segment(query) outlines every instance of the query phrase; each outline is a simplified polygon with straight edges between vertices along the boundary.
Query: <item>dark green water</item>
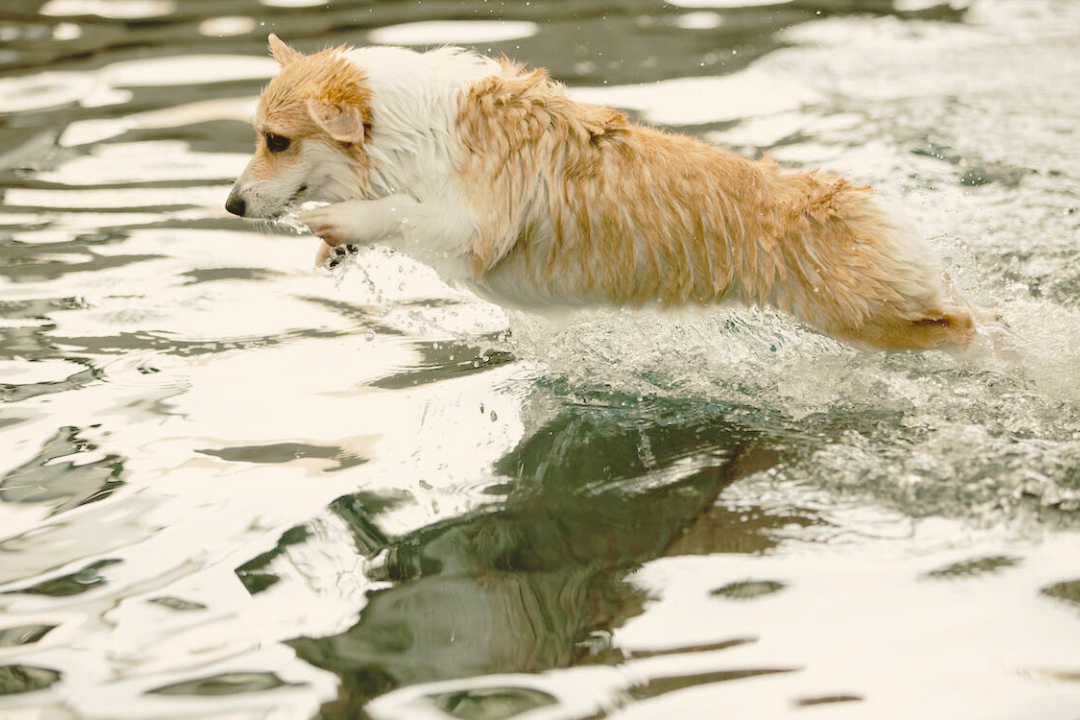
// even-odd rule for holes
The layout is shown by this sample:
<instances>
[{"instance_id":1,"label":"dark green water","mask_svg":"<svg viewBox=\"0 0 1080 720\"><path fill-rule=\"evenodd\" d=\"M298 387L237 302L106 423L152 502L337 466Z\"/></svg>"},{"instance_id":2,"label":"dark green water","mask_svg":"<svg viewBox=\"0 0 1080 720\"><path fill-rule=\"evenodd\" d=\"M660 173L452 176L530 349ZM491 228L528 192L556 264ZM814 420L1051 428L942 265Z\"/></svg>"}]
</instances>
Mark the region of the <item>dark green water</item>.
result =
<instances>
[{"instance_id":1,"label":"dark green water","mask_svg":"<svg viewBox=\"0 0 1080 720\"><path fill-rule=\"evenodd\" d=\"M1080 5L1064 0L593 1L304 3L300 0L7 0L0 20L0 718L623 718L690 717L1077 720L1080 711L1080 100ZM679 315L587 312L560 328L483 303L406 259L375 249L337 279L311 271L315 240L252 227L225 214L223 201L251 151L254 98L275 69L264 48L271 30L305 51L336 43L462 44L549 68L582 99L621 106L637 116L794 169L821 167L876 186L887 201L920 222L959 283L1012 327L962 356L858 353L776 315L732 309Z\"/></svg>"}]
</instances>

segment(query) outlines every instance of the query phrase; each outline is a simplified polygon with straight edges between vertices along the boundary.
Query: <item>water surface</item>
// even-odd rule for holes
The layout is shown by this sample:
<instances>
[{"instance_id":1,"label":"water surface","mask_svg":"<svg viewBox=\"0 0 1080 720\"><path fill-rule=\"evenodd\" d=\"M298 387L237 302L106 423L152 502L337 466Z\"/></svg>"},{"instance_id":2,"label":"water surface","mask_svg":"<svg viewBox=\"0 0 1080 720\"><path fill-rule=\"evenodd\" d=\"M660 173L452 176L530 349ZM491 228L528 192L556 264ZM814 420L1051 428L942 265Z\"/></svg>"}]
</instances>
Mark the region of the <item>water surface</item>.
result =
<instances>
[{"instance_id":1,"label":"water surface","mask_svg":"<svg viewBox=\"0 0 1080 720\"><path fill-rule=\"evenodd\" d=\"M1080 710L1080 174L1080 6L1067 0L772 0L313 3L302 0L8 0L0 16L0 716L16 718L653 718L658 717L1076 719ZM562 328L486 304L406 259L376 248L340 278L313 272L314 239L252 227L224 213L224 198L251 151L254 96L276 69L264 47L269 30L308 51L333 43L461 44L548 68L578 96L792 169L823 168L876 186L885 199L922 224L956 281L1011 325L963 355L865 353L834 343L777 314L735 310L670 314L586 312Z\"/></svg>"}]
</instances>

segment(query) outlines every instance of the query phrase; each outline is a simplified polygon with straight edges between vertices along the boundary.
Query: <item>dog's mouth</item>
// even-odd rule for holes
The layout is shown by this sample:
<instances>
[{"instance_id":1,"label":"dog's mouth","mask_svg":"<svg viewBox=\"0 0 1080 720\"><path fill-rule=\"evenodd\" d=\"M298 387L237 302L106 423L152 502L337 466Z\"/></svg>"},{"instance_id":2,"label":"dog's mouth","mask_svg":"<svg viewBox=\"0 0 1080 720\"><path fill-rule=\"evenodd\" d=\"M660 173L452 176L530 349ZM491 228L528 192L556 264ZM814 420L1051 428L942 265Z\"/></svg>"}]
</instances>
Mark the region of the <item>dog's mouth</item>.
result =
<instances>
[{"instance_id":1,"label":"dog's mouth","mask_svg":"<svg viewBox=\"0 0 1080 720\"><path fill-rule=\"evenodd\" d=\"M282 220L294 215L299 211L304 200L304 195L310 187L306 184L302 184L293 192L291 196L278 207L271 212L258 218L248 218L252 220L259 220L274 223Z\"/></svg>"},{"instance_id":2,"label":"dog's mouth","mask_svg":"<svg viewBox=\"0 0 1080 720\"><path fill-rule=\"evenodd\" d=\"M299 210L300 206L304 201L304 197L310 187L306 183L299 186L282 206L277 215L279 217Z\"/></svg>"}]
</instances>

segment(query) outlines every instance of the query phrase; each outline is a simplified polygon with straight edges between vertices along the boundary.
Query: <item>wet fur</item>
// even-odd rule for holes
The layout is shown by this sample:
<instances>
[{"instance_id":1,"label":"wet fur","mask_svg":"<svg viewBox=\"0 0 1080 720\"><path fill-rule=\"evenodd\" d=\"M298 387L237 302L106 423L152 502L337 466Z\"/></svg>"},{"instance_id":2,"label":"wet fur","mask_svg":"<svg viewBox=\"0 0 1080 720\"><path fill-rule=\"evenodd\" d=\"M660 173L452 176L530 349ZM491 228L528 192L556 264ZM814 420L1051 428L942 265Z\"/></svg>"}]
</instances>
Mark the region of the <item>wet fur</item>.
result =
<instances>
[{"instance_id":1,"label":"wet fur","mask_svg":"<svg viewBox=\"0 0 1080 720\"><path fill-rule=\"evenodd\" d=\"M446 47L423 55L398 48L334 49L303 56L271 35L271 51L283 67L261 95L255 124L260 136L254 158L234 187L230 205L242 199L247 217L275 217L310 199L333 203L301 214L301 220L325 241L319 260L341 243L386 243L434 266L447 280L465 283L481 295L508 306L536 310L591 306L704 305L728 300L774 306L831 335L855 344L893 350L968 345L976 334L971 309L950 299L942 272L925 242L902 228L875 203L872 190L823 173L784 173L770 161L751 161L688 137L632 123L620 111L576 102L544 72ZM289 138L289 150L274 153L265 145L267 132Z\"/></svg>"}]
</instances>

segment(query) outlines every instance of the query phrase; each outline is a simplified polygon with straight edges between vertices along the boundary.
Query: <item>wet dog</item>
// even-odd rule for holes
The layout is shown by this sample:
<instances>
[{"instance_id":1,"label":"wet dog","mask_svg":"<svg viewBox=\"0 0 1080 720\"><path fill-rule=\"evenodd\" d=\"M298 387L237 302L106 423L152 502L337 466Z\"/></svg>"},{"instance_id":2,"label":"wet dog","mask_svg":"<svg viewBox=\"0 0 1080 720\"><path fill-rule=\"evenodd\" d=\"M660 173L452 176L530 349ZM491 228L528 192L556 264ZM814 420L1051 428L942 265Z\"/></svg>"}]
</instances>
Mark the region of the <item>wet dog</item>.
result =
<instances>
[{"instance_id":1,"label":"wet dog","mask_svg":"<svg viewBox=\"0 0 1080 720\"><path fill-rule=\"evenodd\" d=\"M255 122L258 137L255 155L233 188L225 207L241 217L273 219L315 200L330 204L300 212L300 220L324 241L316 262L324 262L338 245L384 243L433 266L445 280L465 284L481 296L509 307L539 311L595 306L706 305L728 300L778 307L823 332L856 345L893 350L967 346L977 334L972 309L955 298L929 246L876 205L872 190L820 172L784 173L770 161L752 161L687 137L636 124L617 110L576 102L546 73L449 47L420 54L400 47L336 48L305 56L271 34L269 51L282 67L260 95Z\"/></svg>"}]
</instances>

